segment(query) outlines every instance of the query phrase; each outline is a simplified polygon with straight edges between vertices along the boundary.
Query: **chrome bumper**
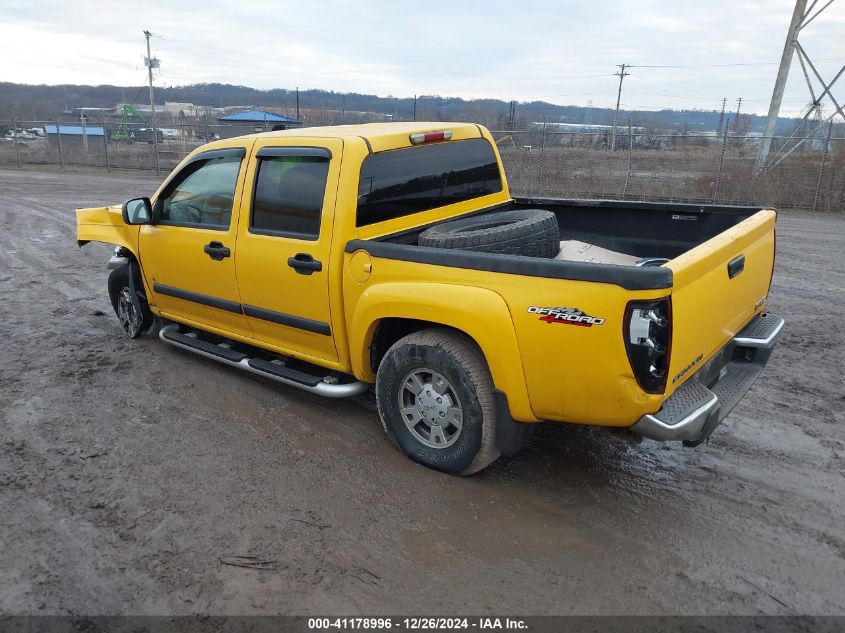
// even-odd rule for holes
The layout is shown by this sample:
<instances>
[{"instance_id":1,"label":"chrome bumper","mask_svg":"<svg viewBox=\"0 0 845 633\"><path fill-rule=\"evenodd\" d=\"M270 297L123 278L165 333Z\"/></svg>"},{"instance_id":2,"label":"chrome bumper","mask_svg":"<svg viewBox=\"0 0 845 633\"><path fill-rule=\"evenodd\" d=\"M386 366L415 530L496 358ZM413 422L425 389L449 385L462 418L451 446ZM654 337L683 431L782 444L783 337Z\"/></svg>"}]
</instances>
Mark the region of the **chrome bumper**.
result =
<instances>
[{"instance_id":1,"label":"chrome bumper","mask_svg":"<svg viewBox=\"0 0 845 633\"><path fill-rule=\"evenodd\" d=\"M767 363L784 325L784 319L770 314L763 314L756 317L708 362L666 400L658 412L644 416L629 429L642 436L661 441L682 441L687 445L695 446L704 441L742 398L759 376Z\"/></svg>"}]
</instances>

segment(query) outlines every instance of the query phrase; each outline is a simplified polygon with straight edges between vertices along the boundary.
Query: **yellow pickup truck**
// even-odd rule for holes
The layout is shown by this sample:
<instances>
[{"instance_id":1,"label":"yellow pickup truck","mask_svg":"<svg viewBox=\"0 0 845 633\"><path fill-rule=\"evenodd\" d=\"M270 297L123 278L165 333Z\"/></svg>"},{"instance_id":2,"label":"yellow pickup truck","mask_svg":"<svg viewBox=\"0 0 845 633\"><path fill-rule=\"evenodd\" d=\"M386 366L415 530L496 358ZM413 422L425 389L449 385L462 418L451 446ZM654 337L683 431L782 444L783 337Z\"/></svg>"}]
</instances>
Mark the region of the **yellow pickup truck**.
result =
<instances>
[{"instance_id":1,"label":"yellow pickup truck","mask_svg":"<svg viewBox=\"0 0 845 633\"><path fill-rule=\"evenodd\" d=\"M512 198L494 141L486 128L474 124L417 122L310 128L252 135L209 143L190 153L150 198L133 199L120 206L77 210L77 240L115 244L107 290L123 330L132 338L152 328L166 344L327 397L349 397L374 389L383 426L390 440L414 461L448 473L471 474L524 446L537 422L556 421L628 429L639 436L696 445L704 441L761 374L784 322L765 311L775 258L775 210L743 207L611 201Z\"/></svg>"}]
</instances>

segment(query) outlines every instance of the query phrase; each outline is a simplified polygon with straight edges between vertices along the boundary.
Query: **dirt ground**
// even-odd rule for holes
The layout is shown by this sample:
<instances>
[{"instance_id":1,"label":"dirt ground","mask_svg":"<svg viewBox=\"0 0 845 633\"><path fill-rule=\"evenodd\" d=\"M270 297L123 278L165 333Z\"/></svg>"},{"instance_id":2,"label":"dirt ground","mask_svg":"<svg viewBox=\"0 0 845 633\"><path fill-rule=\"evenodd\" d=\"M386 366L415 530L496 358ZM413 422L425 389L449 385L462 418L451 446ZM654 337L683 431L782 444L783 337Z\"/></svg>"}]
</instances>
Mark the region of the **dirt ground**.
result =
<instances>
[{"instance_id":1,"label":"dirt ground","mask_svg":"<svg viewBox=\"0 0 845 633\"><path fill-rule=\"evenodd\" d=\"M124 340L105 293L107 246L92 244L80 250L75 244L73 208L117 202L153 191L156 180L144 175L0 170L0 614L277 614L373 613L456 614L845 614L845 331L845 215L780 214L777 269L769 308L788 319L781 342L762 378L707 444L694 449L645 441L637 446L588 428L546 424L528 449L474 477L462 479L425 470L391 448L383 435L372 397L332 402L194 357L151 338ZM263 570L232 566L235 555L267 562Z\"/></svg>"}]
</instances>

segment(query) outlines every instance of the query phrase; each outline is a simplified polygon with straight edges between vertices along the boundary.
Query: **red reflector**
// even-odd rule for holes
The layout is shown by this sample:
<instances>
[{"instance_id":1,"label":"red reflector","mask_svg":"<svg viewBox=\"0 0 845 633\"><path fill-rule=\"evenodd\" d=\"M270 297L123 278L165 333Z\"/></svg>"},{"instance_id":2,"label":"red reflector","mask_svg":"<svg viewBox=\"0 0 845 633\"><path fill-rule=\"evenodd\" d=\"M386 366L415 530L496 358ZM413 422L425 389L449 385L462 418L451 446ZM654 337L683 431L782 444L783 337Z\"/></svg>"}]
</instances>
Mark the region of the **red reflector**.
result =
<instances>
[{"instance_id":1,"label":"red reflector","mask_svg":"<svg viewBox=\"0 0 845 633\"><path fill-rule=\"evenodd\" d=\"M442 131L420 133L415 133L410 135L410 140L412 144L421 144L433 142L447 141L452 138L452 130L444 130Z\"/></svg>"}]
</instances>

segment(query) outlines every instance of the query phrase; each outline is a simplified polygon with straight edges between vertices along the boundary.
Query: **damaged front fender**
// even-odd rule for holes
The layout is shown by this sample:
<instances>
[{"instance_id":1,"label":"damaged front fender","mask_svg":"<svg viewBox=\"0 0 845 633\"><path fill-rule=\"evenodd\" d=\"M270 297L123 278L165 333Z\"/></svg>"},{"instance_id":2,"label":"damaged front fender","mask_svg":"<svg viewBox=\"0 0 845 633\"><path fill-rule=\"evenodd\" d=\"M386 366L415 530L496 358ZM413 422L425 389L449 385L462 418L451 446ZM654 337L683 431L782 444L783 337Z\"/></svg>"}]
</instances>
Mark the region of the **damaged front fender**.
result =
<instances>
[{"instance_id":1,"label":"damaged front fender","mask_svg":"<svg viewBox=\"0 0 845 633\"><path fill-rule=\"evenodd\" d=\"M112 205L114 206L77 209L76 213L77 233L77 243L80 247L92 241L102 242L125 248L137 258L138 227L125 224L123 218L121 205Z\"/></svg>"}]
</instances>

